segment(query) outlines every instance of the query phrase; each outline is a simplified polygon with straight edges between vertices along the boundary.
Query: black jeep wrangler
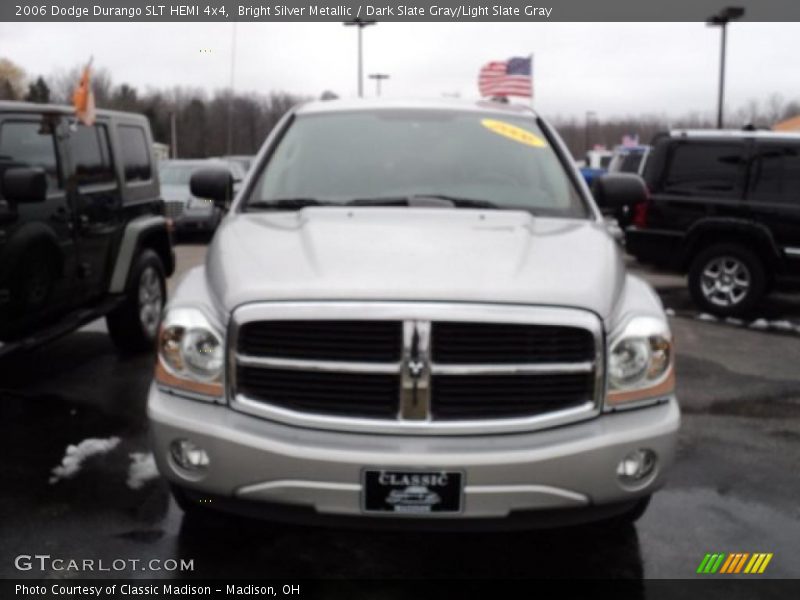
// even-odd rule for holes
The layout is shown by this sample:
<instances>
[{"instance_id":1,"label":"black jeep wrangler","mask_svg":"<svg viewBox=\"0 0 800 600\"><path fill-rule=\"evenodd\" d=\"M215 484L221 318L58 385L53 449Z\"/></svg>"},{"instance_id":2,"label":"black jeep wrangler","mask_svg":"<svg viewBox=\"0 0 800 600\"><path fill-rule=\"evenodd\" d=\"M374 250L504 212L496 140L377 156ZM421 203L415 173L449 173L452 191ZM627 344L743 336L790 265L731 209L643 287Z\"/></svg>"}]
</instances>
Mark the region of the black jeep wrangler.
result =
<instances>
[{"instance_id":1,"label":"black jeep wrangler","mask_svg":"<svg viewBox=\"0 0 800 600\"><path fill-rule=\"evenodd\" d=\"M159 188L149 123L142 115L98 110L95 125L88 126L78 123L70 107L0 101L0 354L56 338L100 316L106 316L109 332L118 349L129 352L153 349L166 292L165 278L174 272L174 254Z\"/></svg>"},{"instance_id":2,"label":"black jeep wrangler","mask_svg":"<svg viewBox=\"0 0 800 600\"><path fill-rule=\"evenodd\" d=\"M657 137L645 168L644 177L650 191L649 200L632 207L625 237L627 250L640 261L688 273L689 290L695 302L702 310L722 316L747 315L771 289L796 289L800 283L800 134L784 134L761 131L710 131L677 131Z\"/></svg>"}]
</instances>

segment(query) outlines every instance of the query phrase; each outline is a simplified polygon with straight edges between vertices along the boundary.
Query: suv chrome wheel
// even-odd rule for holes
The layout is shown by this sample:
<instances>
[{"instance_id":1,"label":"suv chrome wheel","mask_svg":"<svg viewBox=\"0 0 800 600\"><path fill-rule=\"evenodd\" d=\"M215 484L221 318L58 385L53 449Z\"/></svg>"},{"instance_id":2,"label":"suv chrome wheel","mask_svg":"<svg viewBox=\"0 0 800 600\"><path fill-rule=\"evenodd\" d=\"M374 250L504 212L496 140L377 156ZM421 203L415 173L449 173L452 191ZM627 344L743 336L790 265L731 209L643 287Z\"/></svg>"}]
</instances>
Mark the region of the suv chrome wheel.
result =
<instances>
[{"instance_id":1,"label":"suv chrome wheel","mask_svg":"<svg viewBox=\"0 0 800 600\"><path fill-rule=\"evenodd\" d=\"M142 327L149 336L154 338L157 332L160 318L163 306L163 297L160 278L158 274L153 266L147 266L142 272L139 281L138 297L139 303L139 316Z\"/></svg>"},{"instance_id":2,"label":"suv chrome wheel","mask_svg":"<svg viewBox=\"0 0 800 600\"><path fill-rule=\"evenodd\" d=\"M741 303L747 296L750 290L751 282L751 273L745 264L737 258L732 256L723 256L712 259L703 270L701 278L701 289L706 299L713 304L722 307L730 307Z\"/></svg>"}]
</instances>

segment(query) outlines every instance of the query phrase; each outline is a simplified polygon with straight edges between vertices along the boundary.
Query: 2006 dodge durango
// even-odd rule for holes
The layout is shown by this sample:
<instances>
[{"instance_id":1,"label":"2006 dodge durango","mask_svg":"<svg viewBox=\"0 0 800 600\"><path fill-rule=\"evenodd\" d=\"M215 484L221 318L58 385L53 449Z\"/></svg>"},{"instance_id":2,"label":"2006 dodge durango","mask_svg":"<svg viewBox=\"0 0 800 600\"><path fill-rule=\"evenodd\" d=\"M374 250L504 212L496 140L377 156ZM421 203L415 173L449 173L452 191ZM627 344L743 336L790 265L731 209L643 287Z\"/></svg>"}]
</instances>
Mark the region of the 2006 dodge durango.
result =
<instances>
[{"instance_id":1,"label":"2006 dodge durango","mask_svg":"<svg viewBox=\"0 0 800 600\"><path fill-rule=\"evenodd\" d=\"M618 246L606 230L602 216L554 129L526 106L496 103L333 101L304 104L289 112L268 137L239 193L231 203L230 173L209 168L192 175L192 193L230 208L208 250L206 264L188 272L165 310L159 337L158 361L148 403L157 463L182 508L191 514L214 508L277 519L409 527L549 526L588 521L630 522L641 515L672 462L680 418L675 393L672 338L661 303L647 283L625 272ZM635 175L610 175L598 181L594 198L606 207L639 201L647 191Z\"/></svg>"}]
</instances>

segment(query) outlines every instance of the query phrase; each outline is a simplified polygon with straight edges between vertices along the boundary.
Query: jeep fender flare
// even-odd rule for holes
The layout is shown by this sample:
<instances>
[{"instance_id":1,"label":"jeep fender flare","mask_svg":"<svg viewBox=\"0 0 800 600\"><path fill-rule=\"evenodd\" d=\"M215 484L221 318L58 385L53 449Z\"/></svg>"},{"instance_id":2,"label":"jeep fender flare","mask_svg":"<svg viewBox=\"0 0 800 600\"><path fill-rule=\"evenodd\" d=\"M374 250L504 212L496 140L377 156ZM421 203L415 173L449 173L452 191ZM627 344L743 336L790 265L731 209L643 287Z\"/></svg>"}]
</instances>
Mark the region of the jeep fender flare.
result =
<instances>
[{"instance_id":1,"label":"jeep fender flare","mask_svg":"<svg viewBox=\"0 0 800 600\"><path fill-rule=\"evenodd\" d=\"M161 258L167 277L174 272L174 256L170 240L166 217L159 215L152 215L137 218L130 221L125 228L110 280L108 292L116 294L125 292L130 269L133 262L141 249L147 247L152 248Z\"/></svg>"},{"instance_id":2,"label":"jeep fender flare","mask_svg":"<svg viewBox=\"0 0 800 600\"><path fill-rule=\"evenodd\" d=\"M0 279L4 279L13 271L15 266L23 264L25 257L33 247L42 248L47 252L51 254L55 261L56 272L60 277L63 273L65 257L64 252L55 233L45 225L40 222L31 222L24 225L10 237L2 253L2 261L0 261Z\"/></svg>"},{"instance_id":3,"label":"jeep fender flare","mask_svg":"<svg viewBox=\"0 0 800 600\"><path fill-rule=\"evenodd\" d=\"M701 246L703 238L714 237L721 238L728 237L729 240L740 243L754 242L754 250L771 264L778 262L781 258L782 254L770 230L764 225L743 219L731 218L712 218L701 220L692 225L688 231L682 245L680 256L680 263L685 267Z\"/></svg>"}]
</instances>

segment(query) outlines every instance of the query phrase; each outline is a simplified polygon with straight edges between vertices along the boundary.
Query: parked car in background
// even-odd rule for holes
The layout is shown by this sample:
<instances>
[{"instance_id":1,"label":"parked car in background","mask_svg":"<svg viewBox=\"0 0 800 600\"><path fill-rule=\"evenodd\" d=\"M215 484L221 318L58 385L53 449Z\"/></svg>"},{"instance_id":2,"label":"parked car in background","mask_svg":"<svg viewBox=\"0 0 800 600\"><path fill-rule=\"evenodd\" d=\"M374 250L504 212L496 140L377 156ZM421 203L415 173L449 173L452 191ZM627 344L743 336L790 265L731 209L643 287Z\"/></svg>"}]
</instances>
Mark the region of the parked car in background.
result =
<instances>
[{"instance_id":1,"label":"parked car in background","mask_svg":"<svg viewBox=\"0 0 800 600\"><path fill-rule=\"evenodd\" d=\"M627 250L640 261L687 273L691 296L702 310L722 316L736 316L749 314L767 292L776 288L797 287L800 282L800 134L753 131L674 131L656 138L643 174L651 193L649 199L634 206L632 221L626 230Z\"/></svg>"},{"instance_id":2,"label":"parked car in background","mask_svg":"<svg viewBox=\"0 0 800 600\"><path fill-rule=\"evenodd\" d=\"M148 120L137 114L98 110L95 125L87 126L77 123L72 107L0 101L0 341L0 354L42 343L69 332L94 319L105 315L111 339L124 351L144 351L153 349L161 314L166 298L165 278L174 271L174 258L155 168L156 163Z\"/></svg>"},{"instance_id":3,"label":"parked car in background","mask_svg":"<svg viewBox=\"0 0 800 600\"><path fill-rule=\"evenodd\" d=\"M218 159L204 159L190 160L178 159L161 161L158 166L162 193L166 206L167 216L171 219L176 232L181 233L193 231L211 232L215 231L223 216L223 210L208 199L195 197L191 193L189 185L191 175L199 168L211 166L223 167L230 171L234 181L234 192L244 177L244 171L239 163L231 163Z\"/></svg>"},{"instance_id":4,"label":"parked car in background","mask_svg":"<svg viewBox=\"0 0 800 600\"><path fill-rule=\"evenodd\" d=\"M227 162L239 164L245 174L251 169L252 163L254 159L254 155L225 155L218 158Z\"/></svg>"},{"instance_id":5,"label":"parked car in background","mask_svg":"<svg viewBox=\"0 0 800 600\"><path fill-rule=\"evenodd\" d=\"M580 171L587 184L591 187L594 180L607 172L613 155L611 151L603 149L594 149L587 152L583 166L580 167Z\"/></svg>"},{"instance_id":6,"label":"parked car in background","mask_svg":"<svg viewBox=\"0 0 800 600\"><path fill-rule=\"evenodd\" d=\"M680 416L674 385L672 337L660 299L646 282L626 272L620 253L557 132L529 107L493 102L330 101L303 104L288 113L266 140L261 161L234 202L208 250L206 263L186 273L165 312L154 379L147 401L155 459L181 507L191 515L210 510L231 511L281 520L447 528L556 526L586 521L632 522L642 514L673 462ZM647 196L643 181L633 174L609 174L602 179L596 194L606 204L633 203ZM231 193L230 171L206 167L192 175L193 192L224 206Z\"/></svg>"},{"instance_id":7,"label":"parked car in background","mask_svg":"<svg viewBox=\"0 0 800 600\"><path fill-rule=\"evenodd\" d=\"M169 145L163 143L155 142L152 145L155 158L158 161L168 160L169 158L170 150Z\"/></svg>"},{"instance_id":8,"label":"parked car in background","mask_svg":"<svg viewBox=\"0 0 800 600\"><path fill-rule=\"evenodd\" d=\"M611 159L608 165L608 172L617 172L642 174L650 148L648 145L642 145L628 146L620 145L615 148Z\"/></svg>"}]
</instances>

